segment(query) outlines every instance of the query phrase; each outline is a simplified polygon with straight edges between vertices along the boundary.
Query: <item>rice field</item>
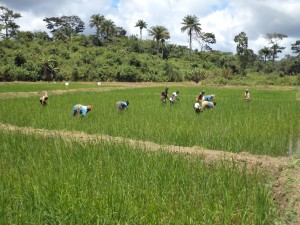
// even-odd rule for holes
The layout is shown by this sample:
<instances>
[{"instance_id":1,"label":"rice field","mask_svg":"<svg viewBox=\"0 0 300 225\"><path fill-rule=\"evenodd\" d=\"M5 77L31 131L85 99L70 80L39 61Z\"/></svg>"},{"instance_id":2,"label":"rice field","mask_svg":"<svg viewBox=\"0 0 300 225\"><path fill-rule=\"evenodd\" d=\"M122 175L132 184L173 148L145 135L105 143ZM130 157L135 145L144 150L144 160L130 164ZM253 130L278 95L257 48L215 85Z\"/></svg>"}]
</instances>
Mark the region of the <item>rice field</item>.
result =
<instances>
[{"instance_id":1,"label":"rice field","mask_svg":"<svg viewBox=\"0 0 300 225\"><path fill-rule=\"evenodd\" d=\"M174 105L160 103L160 94L164 87L122 88L96 92L72 92L56 95L50 93L47 106L41 106L38 97L26 97L0 98L0 123L24 127L38 128L53 131L73 131L124 138L124 142L105 142L79 141L57 137L36 135L0 130L0 224L206 224L281 224L282 220L277 206L272 195L272 177L258 168L224 159L214 163L207 163L201 155L190 156L165 151L164 146L168 145L187 146L194 146L237 153L246 152L257 155L284 156L299 154L299 125L300 105L296 98L297 90L277 90L251 89L252 102L243 102L243 88L204 87L207 94L212 93L216 94L216 107L212 110L206 110L198 115L193 110L194 100L203 87L171 86L169 92L179 90L179 100ZM143 147L133 147L126 141L131 139L154 142L161 145L161 150L153 152L146 151ZM71 115L73 106L78 103L92 105L93 109L83 118ZM121 100L130 101L128 111L117 112L116 102ZM43 86L43 89L26 87L22 91L39 91L52 89ZM5 90L14 90L11 86Z\"/></svg>"},{"instance_id":2,"label":"rice field","mask_svg":"<svg viewBox=\"0 0 300 225\"><path fill-rule=\"evenodd\" d=\"M85 132L91 134L103 134L153 142L164 145L193 146L199 146L210 149L223 150L234 152L247 152L258 155L285 156L297 153L300 130L299 125L300 105L296 98L296 90L251 90L252 101L248 103L243 101L243 89L207 88L206 92L216 94L216 107L212 110L208 110L198 115L193 111L193 105L195 98L199 92L199 88L193 87L172 87L171 92L180 89L179 96L180 100L173 105L162 104L159 99L162 87L141 88L100 92L83 92L49 96L47 108L38 104L38 97L6 99L1 99L0 112L0 122L20 126L58 130L73 130ZM93 105L93 110L88 113L87 117L82 119L72 117L71 112L74 105L79 103ZM129 111L117 113L116 102L120 100L130 100Z\"/></svg>"},{"instance_id":3,"label":"rice field","mask_svg":"<svg viewBox=\"0 0 300 225\"><path fill-rule=\"evenodd\" d=\"M254 169L249 173L246 165L242 167L235 163L228 161L212 164L204 163L200 156L189 159L179 154L170 154L163 151L149 153L142 149L129 147L126 143L119 145L111 143L86 143L71 141L66 141L60 138L50 138L16 133L12 134L0 131L0 196L0 224L204 224L272 224L277 218L276 208L272 200L270 187L266 176Z\"/></svg>"}]
</instances>

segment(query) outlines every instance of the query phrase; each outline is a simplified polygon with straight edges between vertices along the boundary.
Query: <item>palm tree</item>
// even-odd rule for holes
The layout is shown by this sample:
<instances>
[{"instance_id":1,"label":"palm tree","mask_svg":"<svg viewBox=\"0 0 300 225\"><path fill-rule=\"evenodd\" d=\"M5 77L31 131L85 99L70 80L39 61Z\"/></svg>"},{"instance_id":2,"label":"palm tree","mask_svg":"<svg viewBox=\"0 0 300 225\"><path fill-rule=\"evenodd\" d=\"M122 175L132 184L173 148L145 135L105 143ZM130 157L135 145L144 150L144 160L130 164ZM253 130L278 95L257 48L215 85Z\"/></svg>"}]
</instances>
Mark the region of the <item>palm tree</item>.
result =
<instances>
[{"instance_id":1,"label":"palm tree","mask_svg":"<svg viewBox=\"0 0 300 225\"><path fill-rule=\"evenodd\" d=\"M188 16L184 17L182 24L185 25L181 28L181 32L185 32L187 30L189 38L189 46L191 52L192 50L192 39L193 33L199 34L201 31L201 24L199 23L199 19L194 15L186 15Z\"/></svg>"},{"instance_id":2,"label":"palm tree","mask_svg":"<svg viewBox=\"0 0 300 225\"><path fill-rule=\"evenodd\" d=\"M163 39L166 40L164 39L169 39L170 37L170 35L167 29L163 26L153 26L147 31L149 32L149 36L153 36L153 40L156 40L157 43L159 43L159 41Z\"/></svg>"},{"instance_id":3,"label":"palm tree","mask_svg":"<svg viewBox=\"0 0 300 225\"><path fill-rule=\"evenodd\" d=\"M98 38L100 34L100 29L102 24L105 20L104 16L99 14L95 14L97 15L92 15L90 21L89 20L89 25L91 28L96 27L96 34Z\"/></svg>"},{"instance_id":4,"label":"palm tree","mask_svg":"<svg viewBox=\"0 0 300 225\"><path fill-rule=\"evenodd\" d=\"M153 40L155 40L157 44L157 50L159 50L159 43L161 42L163 46L165 42L165 40L170 38L170 34L167 29L163 26L153 26L148 30L149 36L153 36Z\"/></svg>"},{"instance_id":5,"label":"palm tree","mask_svg":"<svg viewBox=\"0 0 300 225\"><path fill-rule=\"evenodd\" d=\"M112 20L108 19L110 20L104 20L102 24L101 25L101 32L107 36L108 37L113 36L116 32L116 28L115 24Z\"/></svg>"},{"instance_id":6,"label":"palm tree","mask_svg":"<svg viewBox=\"0 0 300 225\"><path fill-rule=\"evenodd\" d=\"M147 23L142 20L138 20L135 26L135 27L139 27L140 29L140 39L142 39L142 30L143 28L147 28Z\"/></svg>"},{"instance_id":7,"label":"palm tree","mask_svg":"<svg viewBox=\"0 0 300 225\"><path fill-rule=\"evenodd\" d=\"M272 54L272 50L270 48L266 47L263 47L265 48L259 50L259 54L263 59L265 63L267 60L267 58L270 58Z\"/></svg>"}]
</instances>

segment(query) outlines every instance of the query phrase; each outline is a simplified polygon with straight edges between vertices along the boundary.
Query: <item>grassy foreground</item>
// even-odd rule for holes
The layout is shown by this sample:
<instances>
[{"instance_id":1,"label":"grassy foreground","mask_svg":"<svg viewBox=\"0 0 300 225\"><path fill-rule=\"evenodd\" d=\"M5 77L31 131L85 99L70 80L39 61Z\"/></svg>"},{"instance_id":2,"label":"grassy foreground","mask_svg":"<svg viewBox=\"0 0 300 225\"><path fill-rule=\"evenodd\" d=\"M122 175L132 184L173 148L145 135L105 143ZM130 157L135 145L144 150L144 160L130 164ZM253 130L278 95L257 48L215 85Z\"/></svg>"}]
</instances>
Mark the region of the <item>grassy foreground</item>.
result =
<instances>
[{"instance_id":1,"label":"grassy foreground","mask_svg":"<svg viewBox=\"0 0 300 225\"><path fill-rule=\"evenodd\" d=\"M273 224L276 219L276 212L270 192L267 177L255 170L250 173L246 166L241 167L232 162L221 162L217 164L205 164L201 158L186 158L182 155L166 153L162 151L149 153L137 148L133 149L124 144L120 145L112 143L85 143L66 141L59 138L43 138L15 133L6 133L0 130L0 224Z\"/></svg>"}]
</instances>

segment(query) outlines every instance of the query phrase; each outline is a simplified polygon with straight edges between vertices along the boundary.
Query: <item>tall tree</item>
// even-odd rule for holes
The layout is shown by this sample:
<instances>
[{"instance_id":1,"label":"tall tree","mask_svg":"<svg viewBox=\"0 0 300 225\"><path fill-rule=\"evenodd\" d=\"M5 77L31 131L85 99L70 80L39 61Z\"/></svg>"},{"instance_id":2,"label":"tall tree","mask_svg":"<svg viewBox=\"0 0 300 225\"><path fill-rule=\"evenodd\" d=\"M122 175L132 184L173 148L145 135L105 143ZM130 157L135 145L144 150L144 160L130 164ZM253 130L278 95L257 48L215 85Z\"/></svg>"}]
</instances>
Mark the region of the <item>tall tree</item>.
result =
<instances>
[{"instance_id":1,"label":"tall tree","mask_svg":"<svg viewBox=\"0 0 300 225\"><path fill-rule=\"evenodd\" d=\"M200 46L200 50L203 51L207 50L211 50L210 46L208 45L210 44L214 44L216 43L216 39L214 34L213 33L209 33L201 32L197 34L195 39L197 40Z\"/></svg>"},{"instance_id":2,"label":"tall tree","mask_svg":"<svg viewBox=\"0 0 300 225\"><path fill-rule=\"evenodd\" d=\"M293 49L293 53L300 55L300 40L297 40L294 44L290 45L292 46L291 49L292 51Z\"/></svg>"},{"instance_id":3,"label":"tall tree","mask_svg":"<svg viewBox=\"0 0 300 225\"><path fill-rule=\"evenodd\" d=\"M248 37L247 37L245 32L241 32L241 33L235 36L234 40L237 44L237 45L236 49L239 60L240 65L241 73L244 74L248 64L250 55L251 55L252 51L251 52L248 48Z\"/></svg>"},{"instance_id":4,"label":"tall tree","mask_svg":"<svg viewBox=\"0 0 300 225\"><path fill-rule=\"evenodd\" d=\"M71 37L80 33L83 32L84 28L84 22L77 16L63 16L61 17L52 17L43 19L47 24L46 26L54 36L57 31L60 34L55 36L59 37L66 38L70 39Z\"/></svg>"},{"instance_id":5,"label":"tall tree","mask_svg":"<svg viewBox=\"0 0 300 225\"><path fill-rule=\"evenodd\" d=\"M185 32L186 31L188 32L189 40L189 47L191 52L192 50L192 38L194 34L199 34L201 31L201 24L199 23L199 19L194 15L187 15L187 16L183 18L183 20L182 24L185 25L181 28L181 32Z\"/></svg>"},{"instance_id":6,"label":"tall tree","mask_svg":"<svg viewBox=\"0 0 300 225\"><path fill-rule=\"evenodd\" d=\"M22 16L18 13L14 13L13 10L11 10L3 6L0 6L0 32L3 28L5 31L5 35L4 35L6 39L10 38L15 36L19 27L14 21Z\"/></svg>"},{"instance_id":7,"label":"tall tree","mask_svg":"<svg viewBox=\"0 0 300 225\"><path fill-rule=\"evenodd\" d=\"M245 32L241 32L240 34L235 36L234 40L237 44L236 50L238 55L244 55L246 51L246 50L248 47L248 37L247 37Z\"/></svg>"},{"instance_id":8,"label":"tall tree","mask_svg":"<svg viewBox=\"0 0 300 225\"><path fill-rule=\"evenodd\" d=\"M92 15L90 21L89 20L89 25L91 28L95 27L96 29L96 34L98 38L100 36L101 26L104 21L105 21L105 17L103 15L97 14L96 15Z\"/></svg>"},{"instance_id":9,"label":"tall tree","mask_svg":"<svg viewBox=\"0 0 300 225\"><path fill-rule=\"evenodd\" d=\"M140 39L142 39L142 31L144 28L147 29L147 23L142 20L138 20L135 26L135 27L139 27L140 29Z\"/></svg>"},{"instance_id":10,"label":"tall tree","mask_svg":"<svg viewBox=\"0 0 300 225\"><path fill-rule=\"evenodd\" d=\"M170 38L170 34L167 29L163 26L153 26L148 30L149 36L153 36L153 40L155 40L157 44L157 50L159 53L159 46L161 42L164 48L165 40Z\"/></svg>"},{"instance_id":11,"label":"tall tree","mask_svg":"<svg viewBox=\"0 0 300 225\"><path fill-rule=\"evenodd\" d=\"M115 35L116 33L116 27L115 23L111 20L110 19L108 20L104 20L101 26L101 30L100 30L103 35L108 38L109 37L111 37Z\"/></svg>"},{"instance_id":12,"label":"tall tree","mask_svg":"<svg viewBox=\"0 0 300 225\"><path fill-rule=\"evenodd\" d=\"M285 47L283 47L279 46L280 41L288 37L287 35L279 33L268 33L265 35L265 39L267 39L271 45L270 49L272 50L272 61L274 62L277 57L278 57L277 54L283 52L281 51L285 49Z\"/></svg>"}]
</instances>

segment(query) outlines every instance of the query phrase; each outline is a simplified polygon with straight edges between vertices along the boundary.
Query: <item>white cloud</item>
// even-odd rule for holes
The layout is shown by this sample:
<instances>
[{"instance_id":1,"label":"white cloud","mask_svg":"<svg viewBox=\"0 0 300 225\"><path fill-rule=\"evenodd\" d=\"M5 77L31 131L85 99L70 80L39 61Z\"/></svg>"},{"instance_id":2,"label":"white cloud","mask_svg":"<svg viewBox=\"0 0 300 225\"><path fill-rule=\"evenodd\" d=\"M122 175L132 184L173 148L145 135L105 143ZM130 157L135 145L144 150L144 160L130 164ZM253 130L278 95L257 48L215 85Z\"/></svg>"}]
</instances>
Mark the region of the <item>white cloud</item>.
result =
<instances>
[{"instance_id":1,"label":"white cloud","mask_svg":"<svg viewBox=\"0 0 300 225\"><path fill-rule=\"evenodd\" d=\"M21 29L19 30L28 31L34 31L32 32L39 31L44 31L45 29L45 23L42 18L35 17L31 11L27 12L21 13L22 17L27 19L25 23L25 19L23 23L19 23L16 20L17 25L18 23L19 25Z\"/></svg>"}]
</instances>

